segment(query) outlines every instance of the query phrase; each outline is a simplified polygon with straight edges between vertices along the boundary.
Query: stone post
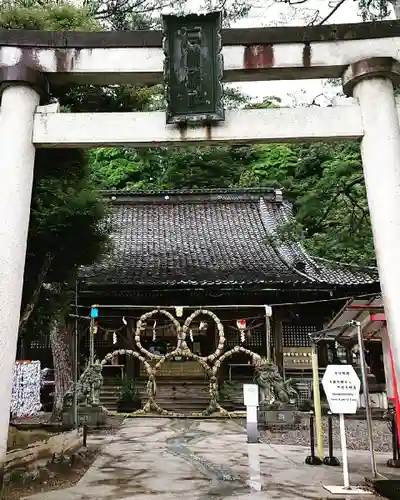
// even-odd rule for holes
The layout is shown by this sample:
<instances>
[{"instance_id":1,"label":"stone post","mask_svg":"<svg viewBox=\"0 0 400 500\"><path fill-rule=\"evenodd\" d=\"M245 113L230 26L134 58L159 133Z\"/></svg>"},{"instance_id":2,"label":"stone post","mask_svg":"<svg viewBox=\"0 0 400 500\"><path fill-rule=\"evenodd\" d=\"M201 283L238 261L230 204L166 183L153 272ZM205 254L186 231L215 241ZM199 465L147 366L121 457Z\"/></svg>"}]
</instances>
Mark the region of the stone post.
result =
<instances>
[{"instance_id":1,"label":"stone post","mask_svg":"<svg viewBox=\"0 0 400 500\"><path fill-rule=\"evenodd\" d=\"M378 57L360 61L349 66L343 76L343 86L345 93L358 99L360 107L364 131L361 147L364 174L380 280L393 355L397 380L400 380L400 129L393 88L393 83L400 83L400 63L394 59Z\"/></svg>"},{"instance_id":2,"label":"stone post","mask_svg":"<svg viewBox=\"0 0 400 500\"><path fill-rule=\"evenodd\" d=\"M0 398L1 402L0 423L0 488L2 480L7 443L10 410L13 368L15 362L27 241L35 154L33 142L33 130L34 114L40 99L40 91L46 89L45 80L41 74L23 65L0 68L0 93L1 97L0 120L0 171L1 175L0 190L0 382Z\"/></svg>"}]
</instances>

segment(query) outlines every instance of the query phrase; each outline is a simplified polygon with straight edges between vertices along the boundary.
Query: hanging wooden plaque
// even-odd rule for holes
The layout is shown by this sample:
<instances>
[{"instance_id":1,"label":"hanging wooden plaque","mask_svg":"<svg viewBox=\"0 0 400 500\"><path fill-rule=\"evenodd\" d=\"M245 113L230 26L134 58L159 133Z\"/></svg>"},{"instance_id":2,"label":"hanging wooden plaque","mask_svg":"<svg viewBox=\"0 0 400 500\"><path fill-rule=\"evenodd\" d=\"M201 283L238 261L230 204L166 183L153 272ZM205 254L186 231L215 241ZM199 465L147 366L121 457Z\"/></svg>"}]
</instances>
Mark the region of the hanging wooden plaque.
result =
<instances>
[{"instance_id":1,"label":"hanging wooden plaque","mask_svg":"<svg viewBox=\"0 0 400 500\"><path fill-rule=\"evenodd\" d=\"M217 122L225 120L222 98L222 88L223 66L221 34L222 16L221 12L215 12L203 15L194 15L181 16L169 15L163 16L164 34L163 46L165 55L164 68L164 76L166 89L167 111L166 120L168 124L190 123L197 124Z\"/></svg>"}]
</instances>

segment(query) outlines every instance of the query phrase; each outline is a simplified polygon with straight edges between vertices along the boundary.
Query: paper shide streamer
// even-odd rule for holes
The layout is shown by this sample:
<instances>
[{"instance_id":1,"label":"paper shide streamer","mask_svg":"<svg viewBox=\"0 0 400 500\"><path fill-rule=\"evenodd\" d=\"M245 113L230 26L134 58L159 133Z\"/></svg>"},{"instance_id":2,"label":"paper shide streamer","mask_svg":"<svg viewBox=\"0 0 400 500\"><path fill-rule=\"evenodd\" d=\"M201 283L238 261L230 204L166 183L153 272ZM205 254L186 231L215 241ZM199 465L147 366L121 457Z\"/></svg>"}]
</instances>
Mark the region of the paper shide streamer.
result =
<instances>
[{"instance_id":1,"label":"paper shide streamer","mask_svg":"<svg viewBox=\"0 0 400 500\"><path fill-rule=\"evenodd\" d=\"M14 365L12 390L11 411L12 415L16 417L22 417L31 416L37 414L41 408L40 393L42 377L41 376L41 368L40 361L17 361Z\"/></svg>"}]
</instances>

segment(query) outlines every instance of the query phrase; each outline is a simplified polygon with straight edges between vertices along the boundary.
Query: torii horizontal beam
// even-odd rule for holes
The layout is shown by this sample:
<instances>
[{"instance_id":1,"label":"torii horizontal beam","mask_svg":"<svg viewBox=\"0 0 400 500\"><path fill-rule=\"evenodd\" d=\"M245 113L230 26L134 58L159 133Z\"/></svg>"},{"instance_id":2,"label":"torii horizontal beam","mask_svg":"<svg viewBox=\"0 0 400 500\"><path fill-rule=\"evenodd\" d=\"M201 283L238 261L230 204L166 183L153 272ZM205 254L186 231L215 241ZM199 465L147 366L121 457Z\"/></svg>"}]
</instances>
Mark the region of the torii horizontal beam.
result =
<instances>
[{"instance_id":1,"label":"torii horizontal beam","mask_svg":"<svg viewBox=\"0 0 400 500\"><path fill-rule=\"evenodd\" d=\"M150 147L180 146L198 144L242 144L284 142L297 142L329 140L357 140L362 138L364 133L359 105L352 99L348 99L352 104L326 108L312 107L227 111L226 121L215 125L179 127L174 125L166 125L164 112L115 113L43 113L45 106L35 115L33 141L36 147L87 148L99 146ZM400 101L397 110L400 118Z\"/></svg>"},{"instance_id":2,"label":"torii horizontal beam","mask_svg":"<svg viewBox=\"0 0 400 500\"><path fill-rule=\"evenodd\" d=\"M400 21L378 22L302 28L297 27L225 30L223 36L224 78L225 82L308 79L340 77L347 66L362 59L374 57L385 57L400 58ZM164 54L161 46L162 34L156 31L147 31L92 33L60 33L18 30L0 30L0 66L23 63L46 74L52 85L71 83L96 85L121 84L149 85L162 83Z\"/></svg>"}]
</instances>

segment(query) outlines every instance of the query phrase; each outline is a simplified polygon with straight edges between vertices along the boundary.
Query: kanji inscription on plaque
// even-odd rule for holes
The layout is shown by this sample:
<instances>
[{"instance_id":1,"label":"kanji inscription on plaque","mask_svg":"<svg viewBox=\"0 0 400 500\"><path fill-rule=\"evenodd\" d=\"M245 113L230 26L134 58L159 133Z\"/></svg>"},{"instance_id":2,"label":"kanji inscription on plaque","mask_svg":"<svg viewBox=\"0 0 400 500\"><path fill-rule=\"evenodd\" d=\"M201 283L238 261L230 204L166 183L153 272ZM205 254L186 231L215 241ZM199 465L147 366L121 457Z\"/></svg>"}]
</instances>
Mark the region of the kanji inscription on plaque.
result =
<instances>
[{"instance_id":1,"label":"kanji inscription on plaque","mask_svg":"<svg viewBox=\"0 0 400 500\"><path fill-rule=\"evenodd\" d=\"M204 15L175 16L171 15L163 16L164 30L164 51L165 55L164 70L167 104L167 123L210 123L224 120L224 110L222 102L222 89L223 63L221 51L221 21L222 17L220 11Z\"/></svg>"}]
</instances>

